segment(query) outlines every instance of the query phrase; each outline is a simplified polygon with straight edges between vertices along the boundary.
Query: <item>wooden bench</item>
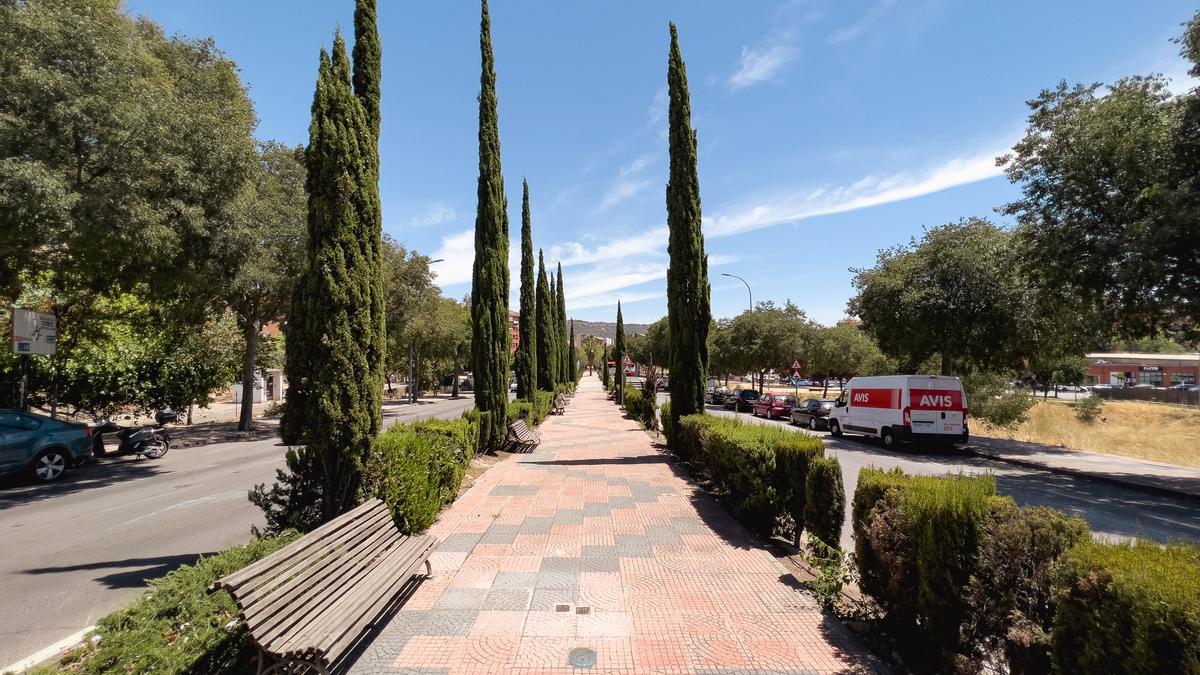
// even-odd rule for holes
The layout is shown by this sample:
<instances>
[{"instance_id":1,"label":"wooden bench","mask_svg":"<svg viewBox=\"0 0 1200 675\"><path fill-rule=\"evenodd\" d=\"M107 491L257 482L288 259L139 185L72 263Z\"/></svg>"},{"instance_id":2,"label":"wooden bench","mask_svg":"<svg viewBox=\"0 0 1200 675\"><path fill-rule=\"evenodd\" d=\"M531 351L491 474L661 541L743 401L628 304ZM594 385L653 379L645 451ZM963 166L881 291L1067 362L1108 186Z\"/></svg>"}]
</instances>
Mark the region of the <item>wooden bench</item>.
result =
<instances>
[{"instance_id":1,"label":"wooden bench","mask_svg":"<svg viewBox=\"0 0 1200 675\"><path fill-rule=\"evenodd\" d=\"M416 575L423 565L427 574L431 572L428 559L437 542L432 536L404 536L395 525L387 507L381 500L373 499L323 525L276 552L210 585L209 594L224 589L230 593L242 614L253 642L259 648L258 673L329 673L339 659L348 654L404 590L425 577Z\"/></svg>"},{"instance_id":2,"label":"wooden bench","mask_svg":"<svg viewBox=\"0 0 1200 675\"><path fill-rule=\"evenodd\" d=\"M530 430L524 418L521 418L510 424L508 428L508 434L506 442L506 449L510 448L512 452L525 451L530 451L536 447L541 441L540 436L535 432Z\"/></svg>"},{"instance_id":3,"label":"wooden bench","mask_svg":"<svg viewBox=\"0 0 1200 675\"><path fill-rule=\"evenodd\" d=\"M556 394L553 400L553 414L565 414L566 400L562 393Z\"/></svg>"}]
</instances>

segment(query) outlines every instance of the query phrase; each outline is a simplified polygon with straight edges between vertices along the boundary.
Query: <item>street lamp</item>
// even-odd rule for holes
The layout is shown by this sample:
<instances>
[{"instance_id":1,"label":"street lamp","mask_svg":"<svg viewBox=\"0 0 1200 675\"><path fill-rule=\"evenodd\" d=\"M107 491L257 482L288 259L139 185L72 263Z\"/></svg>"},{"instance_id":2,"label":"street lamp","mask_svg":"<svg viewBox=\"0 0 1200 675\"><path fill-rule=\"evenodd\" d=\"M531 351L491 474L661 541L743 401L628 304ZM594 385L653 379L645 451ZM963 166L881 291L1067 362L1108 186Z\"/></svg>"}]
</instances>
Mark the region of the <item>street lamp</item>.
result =
<instances>
[{"instance_id":1,"label":"street lamp","mask_svg":"<svg viewBox=\"0 0 1200 675\"><path fill-rule=\"evenodd\" d=\"M721 276L729 277L739 279L746 287L748 292L750 303L750 310L753 311L754 306L752 296L752 292L750 286L747 281L743 278L739 276L727 273L721 273Z\"/></svg>"}]
</instances>

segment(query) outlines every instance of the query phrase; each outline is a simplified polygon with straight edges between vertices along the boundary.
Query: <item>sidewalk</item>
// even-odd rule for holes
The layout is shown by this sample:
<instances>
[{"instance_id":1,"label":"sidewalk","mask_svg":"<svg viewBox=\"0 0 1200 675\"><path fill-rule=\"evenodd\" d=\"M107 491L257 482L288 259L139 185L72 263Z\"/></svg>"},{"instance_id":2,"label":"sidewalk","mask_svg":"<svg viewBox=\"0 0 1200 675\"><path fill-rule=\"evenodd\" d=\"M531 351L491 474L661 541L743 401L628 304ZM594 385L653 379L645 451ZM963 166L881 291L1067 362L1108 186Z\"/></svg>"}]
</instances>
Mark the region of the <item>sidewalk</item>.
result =
<instances>
[{"instance_id":1,"label":"sidewalk","mask_svg":"<svg viewBox=\"0 0 1200 675\"><path fill-rule=\"evenodd\" d=\"M1200 500L1200 469L1102 453L1080 451L1012 440L973 437L967 451L977 455L1005 462L1120 484L1174 497Z\"/></svg>"},{"instance_id":2,"label":"sidewalk","mask_svg":"<svg viewBox=\"0 0 1200 675\"><path fill-rule=\"evenodd\" d=\"M602 393L597 378L586 378L564 416L550 418L542 427L543 442L537 451L496 465L444 512L430 532L442 542L431 558L433 573L393 617L350 669L350 673L568 673L579 667L607 673L790 673L867 672L879 667L847 629L818 606L766 552L710 498L693 486Z\"/></svg>"}]
</instances>

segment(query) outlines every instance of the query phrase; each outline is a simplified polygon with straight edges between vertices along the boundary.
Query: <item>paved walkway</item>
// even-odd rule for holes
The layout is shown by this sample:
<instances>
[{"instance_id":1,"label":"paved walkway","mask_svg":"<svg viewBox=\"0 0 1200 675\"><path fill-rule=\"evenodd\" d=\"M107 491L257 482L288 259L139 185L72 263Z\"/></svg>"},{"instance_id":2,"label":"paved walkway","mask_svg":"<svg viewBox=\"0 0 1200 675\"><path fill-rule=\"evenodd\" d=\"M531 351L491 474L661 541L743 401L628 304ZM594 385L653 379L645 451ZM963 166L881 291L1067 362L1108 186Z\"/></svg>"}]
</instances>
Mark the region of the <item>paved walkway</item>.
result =
<instances>
[{"instance_id":1,"label":"paved walkway","mask_svg":"<svg viewBox=\"0 0 1200 675\"><path fill-rule=\"evenodd\" d=\"M351 673L572 673L574 663L603 673L780 673L868 672L877 665L841 623L826 614L742 528L653 448L647 436L603 397L597 378L587 378L565 415L548 420L541 428L544 440L538 451L494 466L441 516L430 532L442 542L431 558L434 576L424 582L351 668Z\"/></svg>"}]
</instances>

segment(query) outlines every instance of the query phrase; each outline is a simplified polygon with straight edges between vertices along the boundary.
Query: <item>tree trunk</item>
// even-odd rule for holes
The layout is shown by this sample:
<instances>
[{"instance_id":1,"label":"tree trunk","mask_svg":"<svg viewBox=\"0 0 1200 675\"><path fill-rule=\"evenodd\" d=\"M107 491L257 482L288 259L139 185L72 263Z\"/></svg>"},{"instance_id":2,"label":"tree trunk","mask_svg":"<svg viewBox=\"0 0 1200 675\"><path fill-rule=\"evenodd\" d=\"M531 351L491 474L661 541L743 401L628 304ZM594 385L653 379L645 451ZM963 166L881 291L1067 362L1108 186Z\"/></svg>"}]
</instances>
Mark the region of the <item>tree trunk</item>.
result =
<instances>
[{"instance_id":1,"label":"tree trunk","mask_svg":"<svg viewBox=\"0 0 1200 675\"><path fill-rule=\"evenodd\" d=\"M452 375L453 379L452 386L452 398L456 399L460 397L459 371L460 369L456 359L456 361Z\"/></svg>"},{"instance_id":2,"label":"tree trunk","mask_svg":"<svg viewBox=\"0 0 1200 675\"><path fill-rule=\"evenodd\" d=\"M193 422L193 408L194 404L189 402L188 406L186 418L186 425L190 426Z\"/></svg>"},{"instance_id":3,"label":"tree trunk","mask_svg":"<svg viewBox=\"0 0 1200 675\"><path fill-rule=\"evenodd\" d=\"M406 397L410 403L414 402L413 389L414 391L414 346L410 344L408 352L408 379Z\"/></svg>"},{"instance_id":4,"label":"tree trunk","mask_svg":"<svg viewBox=\"0 0 1200 675\"><path fill-rule=\"evenodd\" d=\"M952 369L952 365L950 356L942 352L941 357L941 375L949 376L953 374Z\"/></svg>"},{"instance_id":5,"label":"tree trunk","mask_svg":"<svg viewBox=\"0 0 1200 675\"><path fill-rule=\"evenodd\" d=\"M419 351L415 351L414 385L412 401L414 404L418 402L421 389L420 376L421 378L420 367L420 355Z\"/></svg>"},{"instance_id":6,"label":"tree trunk","mask_svg":"<svg viewBox=\"0 0 1200 675\"><path fill-rule=\"evenodd\" d=\"M245 350L242 373L242 394L238 427L238 431L250 431L253 427L253 394L255 387L255 366L259 336L257 321L244 321Z\"/></svg>"}]
</instances>

